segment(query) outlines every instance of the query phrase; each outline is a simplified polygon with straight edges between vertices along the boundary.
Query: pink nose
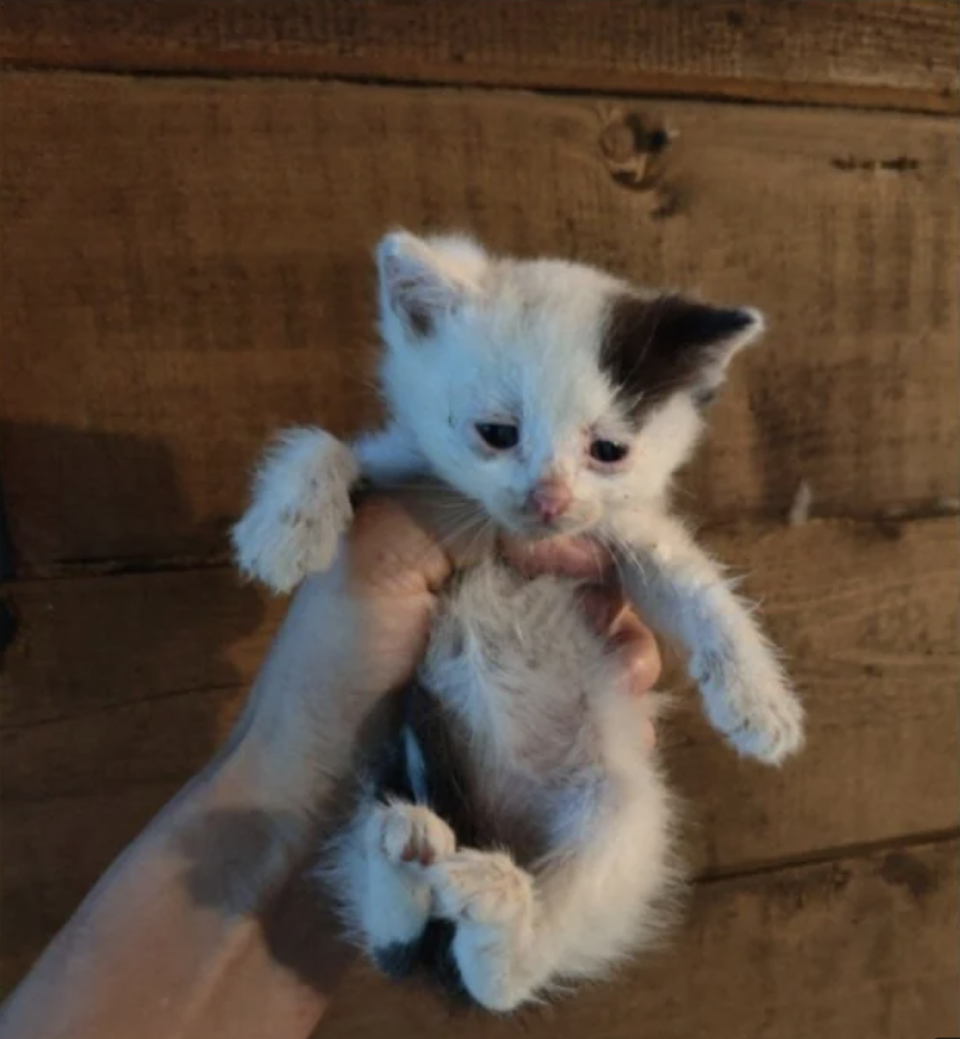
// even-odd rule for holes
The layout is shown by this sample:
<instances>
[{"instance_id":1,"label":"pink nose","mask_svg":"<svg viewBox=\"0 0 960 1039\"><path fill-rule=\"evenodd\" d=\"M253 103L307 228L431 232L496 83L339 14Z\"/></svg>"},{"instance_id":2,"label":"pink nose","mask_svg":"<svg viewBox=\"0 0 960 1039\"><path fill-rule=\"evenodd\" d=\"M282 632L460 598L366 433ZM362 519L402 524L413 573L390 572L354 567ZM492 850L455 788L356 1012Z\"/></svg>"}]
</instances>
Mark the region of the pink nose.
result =
<instances>
[{"instance_id":1,"label":"pink nose","mask_svg":"<svg viewBox=\"0 0 960 1039\"><path fill-rule=\"evenodd\" d=\"M561 480L549 479L539 482L530 494L529 507L544 521L552 521L561 516L568 510L573 500L573 495L568 485Z\"/></svg>"}]
</instances>

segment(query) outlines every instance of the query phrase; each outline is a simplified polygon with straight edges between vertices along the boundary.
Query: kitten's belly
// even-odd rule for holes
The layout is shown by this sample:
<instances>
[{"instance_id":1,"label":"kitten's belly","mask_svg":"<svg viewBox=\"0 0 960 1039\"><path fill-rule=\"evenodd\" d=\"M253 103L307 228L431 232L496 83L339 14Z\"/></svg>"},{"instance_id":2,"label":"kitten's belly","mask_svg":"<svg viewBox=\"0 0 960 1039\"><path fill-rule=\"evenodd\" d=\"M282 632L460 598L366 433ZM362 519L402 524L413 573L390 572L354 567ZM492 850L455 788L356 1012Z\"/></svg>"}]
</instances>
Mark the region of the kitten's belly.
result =
<instances>
[{"instance_id":1,"label":"kitten's belly","mask_svg":"<svg viewBox=\"0 0 960 1039\"><path fill-rule=\"evenodd\" d=\"M465 572L442 600L420 678L448 716L472 780L471 795L484 803L491 816L513 817L519 827L546 822L554 811L568 814L572 794L578 791L584 813L593 812L612 786L640 783L649 766L649 749L643 742L645 699L629 695L624 675L601 638L590 628L579 600L579 583L550 575L528 580L496 560L490 559Z\"/></svg>"}]
</instances>

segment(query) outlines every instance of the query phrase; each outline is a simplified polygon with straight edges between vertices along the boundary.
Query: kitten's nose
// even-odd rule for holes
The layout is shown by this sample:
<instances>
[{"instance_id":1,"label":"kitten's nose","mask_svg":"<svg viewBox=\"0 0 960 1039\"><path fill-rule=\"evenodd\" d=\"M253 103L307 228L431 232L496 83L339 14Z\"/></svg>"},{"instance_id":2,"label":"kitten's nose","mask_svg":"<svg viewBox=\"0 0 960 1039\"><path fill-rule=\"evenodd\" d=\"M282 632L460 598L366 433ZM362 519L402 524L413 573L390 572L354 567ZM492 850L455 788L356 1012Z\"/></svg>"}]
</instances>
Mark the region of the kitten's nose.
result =
<instances>
[{"instance_id":1,"label":"kitten's nose","mask_svg":"<svg viewBox=\"0 0 960 1039\"><path fill-rule=\"evenodd\" d=\"M563 515L569 508L573 500L572 492L566 483L558 479L547 479L538 483L531 492L528 502L528 507L539 516L541 520L549 522Z\"/></svg>"}]
</instances>

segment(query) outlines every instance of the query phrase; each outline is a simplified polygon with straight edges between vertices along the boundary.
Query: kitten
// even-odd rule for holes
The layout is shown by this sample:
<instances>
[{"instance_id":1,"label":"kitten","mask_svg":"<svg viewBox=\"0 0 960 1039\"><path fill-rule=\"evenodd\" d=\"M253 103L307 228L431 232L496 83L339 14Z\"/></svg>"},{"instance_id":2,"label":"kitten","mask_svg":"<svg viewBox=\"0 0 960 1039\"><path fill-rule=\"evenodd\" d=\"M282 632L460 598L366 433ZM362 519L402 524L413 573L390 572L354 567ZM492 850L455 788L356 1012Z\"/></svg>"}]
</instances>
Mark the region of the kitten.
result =
<instances>
[{"instance_id":1,"label":"kitten","mask_svg":"<svg viewBox=\"0 0 960 1039\"><path fill-rule=\"evenodd\" d=\"M383 390L391 414L387 426L348 447L319 429L288 433L259 473L252 506L233 532L240 567L277 590L290 590L306 573L326 569L352 516L351 492L359 479L378 487L406 487L426 477L438 483L436 516L455 516L475 559L445 591L423 664L406 694L404 727L365 778L352 820L328 850L335 889L352 932L383 968L399 975L425 963L486 1008L504 1012L574 979L596 977L658 934L675 880L670 799L653 749L643 739L644 722L656 708L655 698L630 696L607 648L581 615L577 583L555 576L522 579L496 556L495 530L536 538L562 533L587 535L613 549L627 594L645 619L685 648L710 721L740 752L776 765L802 744L802 711L768 642L719 569L670 511L670 478L691 453L704 425L704 412L735 353L763 331L760 314L643 290L589 267L555 260L519 261L492 257L469 239L394 233L378 247Z\"/></svg>"}]
</instances>

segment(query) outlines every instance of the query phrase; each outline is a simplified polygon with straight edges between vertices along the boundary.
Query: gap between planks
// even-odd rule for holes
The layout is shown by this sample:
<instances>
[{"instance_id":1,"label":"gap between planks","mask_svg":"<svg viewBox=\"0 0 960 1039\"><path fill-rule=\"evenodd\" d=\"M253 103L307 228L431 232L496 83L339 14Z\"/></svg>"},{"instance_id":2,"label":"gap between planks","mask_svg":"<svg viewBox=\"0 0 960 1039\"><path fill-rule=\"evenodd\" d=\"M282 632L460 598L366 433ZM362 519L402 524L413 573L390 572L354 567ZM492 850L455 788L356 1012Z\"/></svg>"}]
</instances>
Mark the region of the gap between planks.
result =
<instances>
[{"instance_id":1,"label":"gap between planks","mask_svg":"<svg viewBox=\"0 0 960 1039\"><path fill-rule=\"evenodd\" d=\"M831 845L827 848L814 850L791 856L783 856L767 860L748 861L732 867L721 867L709 868L695 875L692 881L704 885L720 883L728 880L775 873L798 867L824 864L844 859L864 858L877 854L922 845L932 845L947 844L960 838L960 825L953 827L929 831L919 831L873 841Z\"/></svg>"},{"instance_id":2,"label":"gap between planks","mask_svg":"<svg viewBox=\"0 0 960 1039\"><path fill-rule=\"evenodd\" d=\"M944 2L777 5L747 0L738 3L549 3L484 0L488 18L478 21L464 0L437 0L432 4L351 0L349 17L335 2L162 4L56 3L6 1L0 41L0 53L8 67L232 76L278 76L408 85L421 84L593 92L684 96L948 112L957 110L956 5Z\"/></svg>"},{"instance_id":3,"label":"gap between planks","mask_svg":"<svg viewBox=\"0 0 960 1039\"><path fill-rule=\"evenodd\" d=\"M833 87L810 85L802 98L762 91L763 81L755 81L755 96L715 85L712 89L695 90L683 89L681 77L661 77L662 81L676 79L674 87L643 85L634 90L570 85L492 83L482 79L408 79L377 76L354 76L288 71L221 71L192 67L171 70L122 68L92 63L83 65L55 64L6 59L1 70L23 75L84 75L144 81L205 81L238 83L278 81L348 87L392 88L413 91L458 93L463 90L502 95L516 94L575 101L596 98L624 102L649 101L678 102L789 109L822 109L855 112L887 112L894 115L949 116L956 114L958 107L951 97L940 107L920 107L902 98L900 91L890 90L890 100L883 100L887 92L877 88L842 89L843 101L830 98L837 91ZM736 80L747 91L750 81Z\"/></svg>"},{"instance_id":4,"label":"gap between planks","mask_svg":"<svg viewBox=\"0 0 960 1039\"><path fill-rule=\"evenodd\" d=\"M12 587L58 580L82 579L93 577L129 576L233 569L228 552L224 550L208 556L197 555L78 560L70 560L30 565L14 571L3 583L3 587ZM787 530L792 527L819 524L874 529L879 537L895 540L903 528L952 517L960 517L960 503L955 499L936 501L922 507L905 509L895 505L887 508L871 517L860 517L850 514L819 514L794 525L787 516L779 525L776 521L751 519L711 521L693 525L697 535L736 534L741 527L765 531Z\"/></svg>"}]
</instances>

